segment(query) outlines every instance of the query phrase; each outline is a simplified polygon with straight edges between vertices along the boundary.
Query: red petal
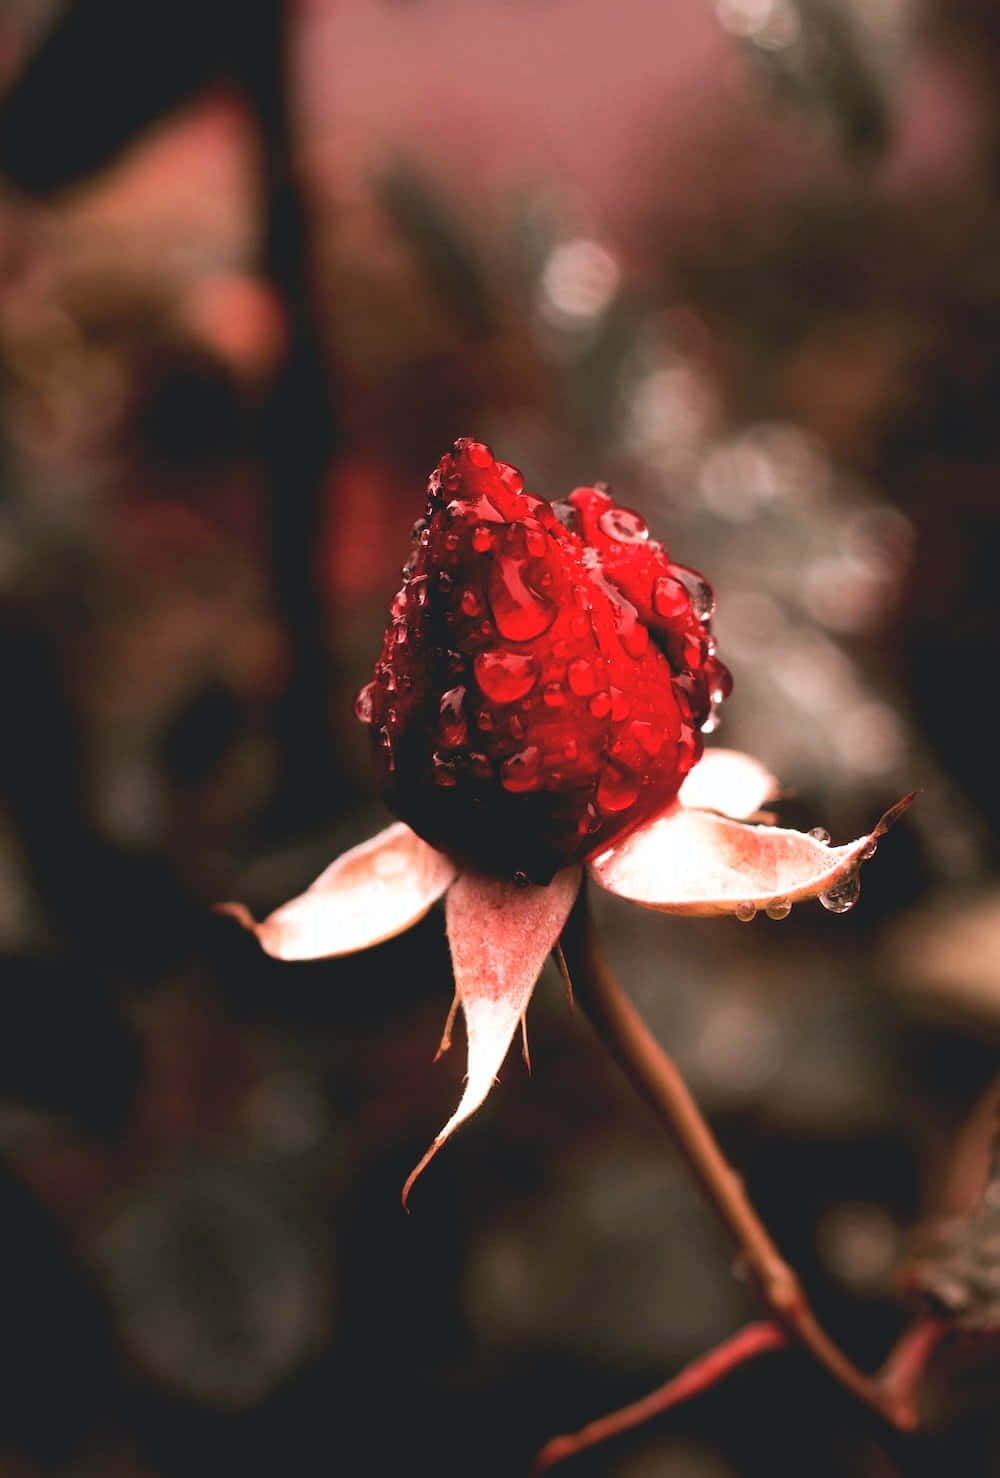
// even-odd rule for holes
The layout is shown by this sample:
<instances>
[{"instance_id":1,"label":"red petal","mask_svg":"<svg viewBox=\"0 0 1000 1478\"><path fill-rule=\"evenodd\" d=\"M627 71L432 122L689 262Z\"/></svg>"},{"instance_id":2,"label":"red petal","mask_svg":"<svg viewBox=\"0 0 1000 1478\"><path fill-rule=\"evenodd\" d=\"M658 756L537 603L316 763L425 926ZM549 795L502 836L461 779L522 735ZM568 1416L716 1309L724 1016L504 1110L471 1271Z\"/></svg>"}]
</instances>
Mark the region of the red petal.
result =
<instances>
[{"instance_id":1,"label":"red petal","mask_svg":"<svg viewBox=\"0 0 1000 1478\"><path fill-rule=\"evenodd\" d=\"M583 870L576 864L558 873L548 885L519 886L473 873L461 874L446 899L446 922L456 986L463 1007L468 1043L467 1082L460 1104L405 1183L403 1205L416 1179L449 1135L480 1106L489 1093L549 952L555 946L579 890Z\"/></svg>"},{"instance_id":2,"label":"red petal","mask_svg":"<svg viewBox=\"0 0 1000 1478\"><path fill-rule=\"evenodd\" d=\"M694 915L738 914L749 919L757 910L771 910L780 918L795 901L817 897L835 912L845 911L855 901L858 867L873 854L877 840L913 800L910 794L884 815L870 834L844 846L832 848L813 835L774 827L752 826L712 814L676 808L634 832L590 863L589 872L600 885L621 897L665 912Z\"/></svg>"},{"instance_id":3,"label":"red petal","mask_svg":"<svg viewBox=\"0 0 1000 1478\"><path fill-rule=\"evenodd\" d=\"M284 961L314 959L350 953L376 944L404 931L423 917L451 883L456 871L453 863L422 840L407 826L398 822L336 859L305 892L282 906L258 925L240 903L219 906L255 932L265 952Z\"/></svg>"},{"instance_id":4,"label":"red petal","mask_svg":"<svg viewBox=\"0 0 1000 1478\"><path fill-rule=\"evenodd\" d=\"M726 816L747 819L779 795L780 789L778 782L759 762L750 756L734 750L718 748L706 751L681 785L678 799L685 808L719 812Z\"/></svg>"}]
</instances>

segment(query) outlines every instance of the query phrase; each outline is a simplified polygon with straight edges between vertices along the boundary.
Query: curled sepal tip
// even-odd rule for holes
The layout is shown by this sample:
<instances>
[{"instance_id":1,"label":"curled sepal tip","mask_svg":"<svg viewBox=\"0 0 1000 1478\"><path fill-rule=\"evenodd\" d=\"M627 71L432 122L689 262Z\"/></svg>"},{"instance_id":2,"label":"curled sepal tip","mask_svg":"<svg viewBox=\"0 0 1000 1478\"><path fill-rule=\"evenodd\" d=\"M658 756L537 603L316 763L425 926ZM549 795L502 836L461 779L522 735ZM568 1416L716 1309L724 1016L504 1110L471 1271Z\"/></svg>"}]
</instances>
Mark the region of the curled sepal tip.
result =
<instances>
[{"instance_id":1,"label":"curled sepal tip","mask_svg":"<svg viewBox=\"0 0 1000 1478\"><path fill-rule=\"evenodd\" d=\"M856 877L860 865L873 854L878 840L912 803L913 792L887 811L868 835L839 847L830 847L822 837L777 827L748 825L725 816L675 807L590 862L589 871L596 882L616 895L663 912L702 916L734 914L747 919L760 910L781 918L795 902L818 897L838 912L837 891Z\"/></svg>"},{"instance_id":2,"label":"curled sepal tip","mask_svg":"<svg viewBox=\"0 0 1000 1478\"><path fill-rule=\"evenodd\" d=\"M406 1181L402 1194L404 1208L415 1180L454 1130L475 1112L487 1096L529 1002L534 985L565 924L580 887L582 868L575 864L557 873L549 884L523 886L469 872L462 874L450 889L446 902L446 923L456 987L466 1025L468 1060L465 1088L458 1107Z\"/></svg>"},{"instance_id":3,"label":"curled sepal tip","mask_svg":"<svg viewBox=\"0 0 1000 1478\"><path fill-rule=\"evenodd\" d=\"M425 915L455 877L455 865L401 823L396 823L337 858L304 893L286 903L258 925L243 904L223 904L218 907L255 933L265 953L288 962L344 955L374 945L405 931Z\"/></svg>"}]
</instances>

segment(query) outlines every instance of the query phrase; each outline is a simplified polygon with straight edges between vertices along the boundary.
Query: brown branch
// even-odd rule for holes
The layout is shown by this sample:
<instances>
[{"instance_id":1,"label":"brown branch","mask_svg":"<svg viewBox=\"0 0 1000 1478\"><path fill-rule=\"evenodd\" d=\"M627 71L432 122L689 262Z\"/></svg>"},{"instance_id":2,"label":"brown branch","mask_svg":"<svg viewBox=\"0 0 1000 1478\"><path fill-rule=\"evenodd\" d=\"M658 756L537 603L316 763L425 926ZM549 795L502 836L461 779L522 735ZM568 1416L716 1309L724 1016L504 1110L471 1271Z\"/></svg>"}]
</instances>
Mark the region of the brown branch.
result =
<instances>
[{"instance_id":1,"label":"brown branch","mask_svg":"<svg viewBox=\"0 0 1000 1478\"><path fill-rule=\"evenodd\" d=\"M898 1431L911 1431L917 1422L909 1399L859 1370L825 1333L808 1304L798 1279L782 1257L750 1202L739 1177L732 1170L673 1062L658 1044L615 979L602 952L591 919L584 889L579 897L562 936L562 945L579 1001L598 1032L641 1093L663 1117L708 1198L738 1244L768 1306L782 1326L805 1346L832 1378Z\"/></svg>"},{"instance_id":2,"label":"brown branch","mask_svg":"<svg viewBox=\"0 0 1000 1478\"><path fill-rule=\"evenodd\" d=\"M596 1444L617 1436L707 1390L739 1366L760 1354L784 1348L789 1342L789 1336L781 1325L773 1321L763 1321L749 1325L705 1355L698 1358L656 1390L626 1407L589 1423L576 1433L556 1436L537 1453L531 1473L538 1474Z\"/></svg>"}]
</instances>

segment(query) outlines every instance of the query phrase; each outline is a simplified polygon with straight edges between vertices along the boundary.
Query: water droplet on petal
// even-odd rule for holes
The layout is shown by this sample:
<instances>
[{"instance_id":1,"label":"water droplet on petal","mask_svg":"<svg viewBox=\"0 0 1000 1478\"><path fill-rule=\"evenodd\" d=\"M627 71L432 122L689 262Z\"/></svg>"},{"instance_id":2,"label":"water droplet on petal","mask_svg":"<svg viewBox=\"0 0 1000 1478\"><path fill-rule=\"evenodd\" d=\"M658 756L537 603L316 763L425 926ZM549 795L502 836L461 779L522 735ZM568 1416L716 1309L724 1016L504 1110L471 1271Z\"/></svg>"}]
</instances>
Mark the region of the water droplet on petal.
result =
<instances>
[{"instance_id":1,"label":"water droplet on petal","mask_svg":"<svg viewBox=\"0 0 1000 1478\"><path fill-rule=\"evenodd\" d=\"M479 652L474 659L474 670L477 681L484 694L495 702L503 704L511 703L526 695L535 684L538 674L537 663L532 655L493 649Z\"/></svg>"},{"instance_id":2,"label":"water droplet on petal","mask_svg":"<svg viewBox=\"0 0 1000 1478\"><path fill-rule=\"evenodd\" d=\"M525 531L526 550L529 555L535 558L542 558L547 554L548 542L545 533L539 528L526 526Z\"/></svg>"},{"instance_id":3,"label":"water droplet on petal","mask_svg":"<svg viewBox=\"0 0 1000 1478\"><path fill-rule=\"evenodd\" d=\"M478 525L473 532L471 540L473 550L478 553L487 553L493 548L494 538L493 532L485 525Z\"/></svg>"},{"instance_id":4,"label":"water droplet on petal","mask_svg":"<svg viewBox=\"0 0 1000 1478\"><path fill-rule=\"evenodd\" d=\"M618 542L633 543L646 541L649 537L648 527L639 514L625 507L610 507L599 516L598 525L602 533L609 538Z\"/></svg>"},{"instance_id":5,"label":"water droplet on petal","mask_svg":"<svg viewBox=\"0 0 1000 1478\"><path fill-rule=\"evenodd\" d=\"M624 775L607 765L600 776L595 798L598 808L605 814L614 814L627 809L639 798L639 783L631 776Z\"/></svg>"},{"instance_id":6,"label":"water droplet on petal","mask_svg":"<svg viewBox=\"0 0 1000 1478\"><path fill-rule=\"evenodd\" d=\"M825 909L838 914L848 912L856 903L860 895L860 876L856 870L852 870L825 892L820 895L819 901Z\"/></svg>"},{"instance_id":7,"label":"water droplet on petal","mask_svg":"<svg viewBox=\"0 0 1000 1478\"><path fill-rule=\"evenodd\" d=\"M670 568L673 576L685 586L690 599L692 608L698 620L703 623L708 621L714 613L716 604L715 594L711 586L699 572L682 565L671 564Z\"/></svg>"},{"instance_id":8,"label":"water droplet on petal","mask_svg":"<svg viewBox=\"0 0 1000 1478\"><path fill-rule=\"evenodd\" d=\"M588 706L591 713L594 717L600 719L605 717L611 712L612 702L610 694L605 690L592 695Z\"/></svg>"},{"instance_id":9,"label":"water droplet on petal","mask_svg":"<svg viewBox=\"0 0 1000 1478\"><path fill-rule=\"evenodd\" d=\"M461 609L467 616L474 617L480 615L482 608L481 603L473 590L466 588L462 593L460 597L460 605Z\"/></svg>"},{"instance_id":10,"label":"water droplet on petal","mask_svg":"<svg viewBox=\"0 0 1000 1478\"><path fill-rule=\"evenodd\" d=\"M653 588L652 602L654 609L660 616L669 621L683 618L690 610L690 599L686 588L680 581L668 576L657 578Z\"/></svg>"},{"instance_id":11,"label":"water droplet on petal","mask_svg":"<svg viewBox=\"0 0 1000 1478\"><path fill-rule=\"evenodd\" d=\"M611 714L613 721L619 722L625 719L631 711L631 704L629 698L618 688L612 687L610 691L612 703Z\"/></svg>"},{"instance_id":12,"label":"water droplet on petal","mask_svg":"<svg viewBox=\"0 0 1000 1478\"><path fill-rule=\"evenodd\" d=\"M495 459L491 448L485 443L470 440L465 443L465 451L469 461L475 466L481 468L490 468L494 463Z\"/></svg>"},{"instance_id":13,"label":"water droplet on petal","mask_svg":"<svg viewBox=\"0 0 1000 1478\"><path fill-rule=\"evenodd\" d=\"M780 898L774 898L766 907L766 913L769 918L773 920L781 920L787 917L791 913L792 905L788 899Z\"/></svg>"},{"instance_id":14,"label":"water droplet on petal","mask_svg":"<svg viewBox=\"0 0 1000 1478\"><path fill-rule=\"evenodd\" d=\"M503 787L514 794L535 790L541 786L543 778L539 763L540 753L538 746L530 745L511 756L501 765L500 778Z\"/></svg>"},{"instance_id":15,"label":"water droplet on petal","mask_svg":"<svg viewBox=\"0 0 1000 1478\"><path fill-rule=\"evenodd\" d=\"M586 658L578 658L570 663L567 670L567 679L572 690L577 696L585 697L594 693L598 687L599 675L594 663Z\"/></svg>"},{"instance_id":16,"label":"water droplet on petal","mask_svg":"<svg viewBox=\"0 0 1000 1478\"><path fill-rule=\"evenodd\" d=\"M740 922L750 922L755 918L757 911L756 907L751 901L737 903L734 910L735 916Z\"/></svg>"},{"instance_id":17,"label":"water droplet on petal","mask_svg":"<svg viewBox=\"0 0 1000 1478\"><path fill-rule=\"evenodd\" d=\"M365 724L371 724L373 720L373 702L374 682L370 682L360 690L355 700L354 709L355 714L359 721Z\"/></svg>"},{"instance_id":18,"label":"water droplet on petal","mask_svg":"<svg viewBox=\"0 0 1000 1478\"><path fill-rule=\"evenodd\" d=\"M809 831L808 835L823 845L828 845L831 840L831 834L824 827L815 827Z\"/></svg>"},{"instance_id":19,"label":"water droplet on petal","mask_svg":"<svg viewBox=\"0 0 1000 1478\"><path fill-rule=\"evenodd\" d=\"M443 743L447 748L457 748L465 743L467 736L467 723L462 710L467 688L463 686L456 686L444 692L440 700L439 710L440 716L440 736Z\"/></svg>"},{"instance_id":20,"label":"water droplet on petal","mask_svg":"<svg viewBox=\"0 0 1000 1478\"><path fill-rule=\"evenodd\" d=\"M700 731L704 734L711 734L717 731L720 726L720 717L715 708L713 707L700 726Z\"/></svg>"},{"instance_id":21,"label":"water droplet on petal","mask_svg":"<svg viewBox=\"0 0 1000 1478\"><path fill-rule=\"evenodd\" d=\"M434 782L439 786L447 788L454 788L457 783L457 777L454 762L437 751L432 755L432 772Z\"/></svg>"},{"instance_id":22,"label":"water droplet on petal","mask_svg":"<svg viewBox=\"0 0 1000 1478\"><path fill-rule=\"evenodd\" d=\"M560 708L566 705L567 696L562 683L553 681L546 684L542 690L543 701L549 708Z\"/></svg>"},{"instance_id":23,"label":"water droplet on petal","mask_svg":"<svg viewBox=\"0 0 1000 1478\"><path fill-rule=\"evenodd\" d=\"M514 557L505 556L490 571L488 597L498 631L511 641L530 641L542 634L554 623L557 613L557 604L532 589L524 580L524 562Z\"/></svg>"},{"instance_id":24,"label":"water droplet on petal","mask_svg":"<svg viewBox=\"0 0 1000 1478\"><path fill-rule=\"evenodd\" d=\"M514 467L509 464L498 462L496 468L501 480L508 491L514 494L522 492L525 484L523 475Z\"/></svg>"}]
</instances>

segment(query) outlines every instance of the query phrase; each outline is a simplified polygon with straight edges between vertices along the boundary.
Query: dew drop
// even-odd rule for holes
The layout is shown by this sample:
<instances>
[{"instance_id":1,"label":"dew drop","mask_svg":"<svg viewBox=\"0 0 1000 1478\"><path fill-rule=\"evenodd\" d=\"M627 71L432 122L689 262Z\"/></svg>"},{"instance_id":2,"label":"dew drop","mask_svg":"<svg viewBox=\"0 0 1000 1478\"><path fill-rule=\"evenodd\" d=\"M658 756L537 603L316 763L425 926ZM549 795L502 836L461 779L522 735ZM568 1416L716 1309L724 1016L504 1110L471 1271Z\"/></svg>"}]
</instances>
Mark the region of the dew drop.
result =
<instances>
[{"instance_id":1,"label":"dew drop","mask_svg":"<svg viewBox=\"0 0 1000 1478\"><path fill-rule=\"evenodd\" d=\"M506 489L513 494L518 494L524 490L524 478L517 468L502 462L497 462L497 471Z\"/></svg>"},{"instance_id":2,"label":"dew drop","mask_svg":"<svg viewBox=\"0 0 1000 1478\"><path fill-rule=\"evenodd\" d=\"M453 585L453 577L446 571L440 571L438 575L438 585L442 592L447 593L450 591Z\"/></svg>"},{"instance_id":3,"label":"dew drop","mask_svg":"<svg viewBox=\"0 0 1000 1478\"><path fill-rule=\"evenodd\" d=\"M709 620L714 613L716 604L715 594L711 586L699 572L683 565L671 564L670 568L673 576L684 585L688 593L694 613L699 621L703 623Z\"/></svg>"},{"instance_id":4,"label":"dew drop","mask_svg":"<svg viewBox=\"0 0 1000 1478\"><path fill-rule=\"evenodd\" d=\"M556 619L557 607L553 601L537 593L525 582L523 561L507 555L501 558L490 571L488 597L498 631L509 640L521 642L533 640L550 628Z\"/></svg>"},{"instance_id":5,"label":"dew drop","mask_svg":"<svg viewBox=\"0 0 1000 1478\"><path fill-rule=\"evenodd\" d=\"M454 788L457 783L457 777L454 762L444 756L436 750L432 757L432 772L434 783L445 788Z\"/></svg>"},{"instance_id":6,"label":"dew drop","mask_svg":"<svg viewBox=\"0 0 1000 1478\"><path fill-rule=\"evenodd\" d=\"M487 553L493 548L494 540L493 532L486 526L481 524L474 529L471 540L473 550L478 553Z\"/></svg>"},{"instance_id":7,"label":"dew drop","mask_svg":"<svg viewBox=\"0 0 1000 1478\"><path fill-rule=\"evenodd\" d=\"M662 749L666 736L661 728L645 720L634 720L629 726L629 732L644 752L651 757L655 757Z\"/></svg>"},{"instance_id":8,"label":"dew drop","mask_svg":"<svg viewBox=\"0 0 1000 1478\"><path fill-rule=\"evenodd\" d=\"M593 662L585 658L578 658L570 663L567 670L567 678L570 688L577 696L586 697L594 693L598 686L598 674Z\"/></svg>"},{"instance_id":9,"label":"dew drop","mask_svg":"<svg viewBox=\"0 0 1000 1478\"><path fill-rule=\"evenodd\" d=\"M459 534L455 531L450 531L445 536L443 541L445 549L453 553L457 548L459 544Z\"/></svg>"},{"instance_id":10,"label":"dew drop","mask_svg":"<svg viewBox=\"0 0 1000 1478\"><path fill-rule=\"evenodd\" d=\"M519 739L523 738L526 732L526 726L523 719L516 713L511 715L507 726L510 733L514 738Z\"/></svg>"},{"instance_id":11,"label":"dew drop","mask_svg":"<svg viewBox=\"0 0 1000 1478\"><path fill-rule=\"evenodd\" d=\"M860 895L860 877L857 870L849 872L828 890L820 895L819 900L823 907L829 911L838 914L847 912L856 904Z\"/></svg>"},{"instance_id":12,"label":"dew drop","mask_svg":"<svg viewBox=\"0 0 1000 1478\"><path fill-rule=\"evenodd\" d=\"M545 534L540 528L525 526L525 546L528 554L535 558L543 558L548 550L548 542Z\"/></svg>"},{"instance_id":13,"label":"dew drop","mask_svg":"<svg viewBox=\"0 0 1000 1478\"><path fill-rule=\"evenodd\" d=\"M402 567L401 573L404 579L409 578L413 573L417 567L418 559L416 552L412 552Z\"/></svg>"},{"instance_id":14,"label":"dew drop","mask_svg":"<svg viewBox=\"0 0 1000 1478\"><path fill-rule=\"evenodd\" d=\"M484 708L477 713L476 721L480 731L487 733L492 731L494 727L494 719L490 709Z\"/></svg>"},{"instance_id":15,"label":"dew drop","mask_svg":"<svg viewBox=\"0 0 1000 1478\"><path fill-rule=\"evenodd\" d=\"M413 579L410 583L410 588L413 599L418 608L423 608L427 600L427 579L426 575L421 575Z\"/></svg>"},{"instance_id":16,"label":"dew drop","mask_svg":"<svg viewBox=\"0 0 1000 1478\"><path fill-rule=\"evenodd\" d=\"M611 716L614 722L620 722L628 716L631 710L631 703L626 694L616 687L611 687L611 701L612 699Z\"/></svg>"},{"instance_id":17,"label":"dew drop","mask_svg":"<svg viewBox=\"0 0 1000 1478\"><path fill-rule=\"evenodd\" d=\"M465 442L464 449L469 461L478 468L490 468L494 463L495 459L491 448L485 443L470 440Z\"/></svg>"},{"instance_id":18,"label":"dew drop","mask_svg":"<svg viewBox=\"0 0 1000 1478\"><path fill-rule=\"evenodd\" d=\"M408 637L408 629L405 621L401 621L395 626L394 638L397 645L401 646L406 644Z\"/></svg>"},{"instance_id":19,"label":"dew drop","mask_svg":"<svg viewBox=\"0 0 1000 1478\"><path fill-rule=\"evenodd\" d=\"M648 527L639 514L625 507L610 507L598 517L598 527L605 536L618 542L629 543L645 542L649 537Z\"/></svg>"},{"instance_id":20,"label":"dew drop","mask_svg":"<svg viewBox=\"0 0 1000 1478\"><path fill-rule=\"evenodd\" d=\"M488 757L484 752L472 751L466 755L466 762L469 772L473 777L481 779L493 778L493 767Z\"/></svg>"},{"instance_id":21,"label":"dew drop","mask_svg":"<svg viewBox=\"0 0 1000 1478\"><path fill-rule=\"evenodd\" d=\"M495 702L503 704L511 703L524 696L533 688L538 675L538 668L534 656L496 649L479 652L474 659L474 670L477 681L484 694Z\"/></svg>"},{"instance_id":22,"label":"dew drop","mask_svg":"<svg viewBox=\"0 0 1000 1478\"><path fill-rule=\"evenodd\" d=\"M611 712L612 706L611 694L606 691L601 691L594 694L589 701L589 710L594 717L600 719L605 717Z\"/></svg>"},{"instance_id":23,"label":"dew drop","mask_svg":"<svg viewBox=\"0 0 1000 1478\"><path fill-rule=\"evenodd\" d=\"M439 710L440 716L440 726L439 730L442 742L448 748L457 748L465 743L467 736L467 723L462 710L467 688L463 686L456 686L444 692L440 700Z\"/></svg>"},{"instance_id":24,"label":"dew drop","mask_svg":"<svg viewBox=\"0 0 1000 1478\"><path fill-rule=\"evenodd\" d=\"M397 683L396 677L393 669L391 665L386 665L381 668L378 675L381 684L387 692L392 692L396 691Z\"/></svg>"},{"instance_id":25,"label":"dew drop","mask_svg":"<svg viewBox=\"0 0 1000 1478\"><path fill-rule=\"evenodd\" d=\"M708 735L716 732L720 726L720 717L714 706L700 726L701 733Z\"/></svg>"},{"instance_id":26,"label":"dew drop","mask_svg":"<svg viewBox=\"0 0 1000 1478\"><path fill-rule=\"evenodd\" d=\"M831 840L831 834L824 827L815 827L809 831L808 835L815 840L823 845L828 845Z\"/></svg>"},{"instance_id":27,"label":"dew drop","mask_svg":"<svg viewBox=\"0 0 1000 1478\"><path fill-rule=\"evenodd\" d=\"M598 809L605 814L614 814L625 810L632 806L639 797L639 783L632 777L621 774L610 766L606 766L600 777L595 798Z\"/></svg>"},{"instance_id":28,"label":"dew drop","mask_svg":"<svg viewBox=\"0 0 1000 1478\"><path fill-rule=\"evenodd\" d=\"M571 760L577 758L578 754L578 744L576 738L570 737L564 743L562 752L564 757Z\"/></svg>"},{"instance_id":29,"label":"dew drop","mask_svg":"<svg viewBox=\"0 0 1000 1478\"><path fill-rule=\"evenodd\" d=\"M526 872L522 870L518 870L513 873L512 881L513 885L518 888L523 889L530 886L530 880Z\"/></svg>"},{"instance_id":30,"label":"dew drop","mask_svg":"<svg viewBox=\"0 0 1000 1478\"><path fill-rule=\"evenodd\" d=\"M769 918L773 920L781 920L787 917L791 913L792 905L788 899L782 898L774 898L766 907L766 913Z\"/></svg>"},{"instance_id":31,"label":"dew drop","mask_svg":"<svg viewBox=\"0 0 1000 1478\"><path fill-rule=\"evenodd\" d=\"M540 752L537 746L529 745L524 749L512 755L502 763L500 774L501 785L511 793L520 793L538 789L542 783L542 774L539 764Z\"/></svg>"},{"instance_id":32,"label":"dew drop","mask_svg":"<svg viewBox=\"0 0 1000 1478\"><path fill-rule=\"evenodd\" d=\"M563 708L567 701L567 696L563 686L560 682L555 681L545 684L542 690L543 701L550 708Z\"/></svg>"},{"instance_id":33,"label":"dew drop","mask_svg":"<svg viewBox=\"0 0 1000 1478\"><path fill-rule=\"evenodd\" d=\"M653 588L652 602L654 609L660 616L669 621L679 619L686 615L690 608L690 602L687 590L680 581L668 576L657 578Z\"/></svg>"},{"instance_id":34,"label":"dew drop","mask_svg":"<svg viewBox=\"0 0 1000 1478\"><path fill-rule=\"evenodd\" d=\"M371 724L373 720L373 702L374 682L370 682L358 692L354 705L355 715L359 721L365 724Z\"/></svg>"},{"instance_id":35,"label":"dew drop","mask_svg":"<svg viewBox=\"0 0 1000 1478\"><path fill-rule=\"evenodd\" d=\"M756 917L757 910L756 906L751 901L737 903L734 910L735 916L740 922L750 922Z\"/></svg>"},{"instance_id":36,"label":"dew drop","mask_svg":"<svg viewBox=\"0 0 1000 1478\"><path fill-rule=\"evenodd\" d=\"M461 609L467 616L472 617L478 616L481 612L482 608L480 601L476 594L473 590L467 588L462 591L460 598L460 605Z\"/></svg>"},{"instance_id":37,"label":"dew drop","mask_svg":"<svg viewBox=\"0 0 1000 1478\"><path fill-rule=\"evenodd\" d=\"M385 754L385 761L387 769L391 774L395 769L395 761L392 744L392 738L387 727L383 726L379 731L379 743Z\"/></svg>"},{"instance_id":38,"label":"dew drop","mask_svg":"<svg viewBox=\"0 0 1000 1478\"><path fill-rule=\"evenodd\" d=\"M425 518L419 518L412 524L410 532L411 540L418 540L428 527L428 520Z\"/></svg>"}]
</instances>

